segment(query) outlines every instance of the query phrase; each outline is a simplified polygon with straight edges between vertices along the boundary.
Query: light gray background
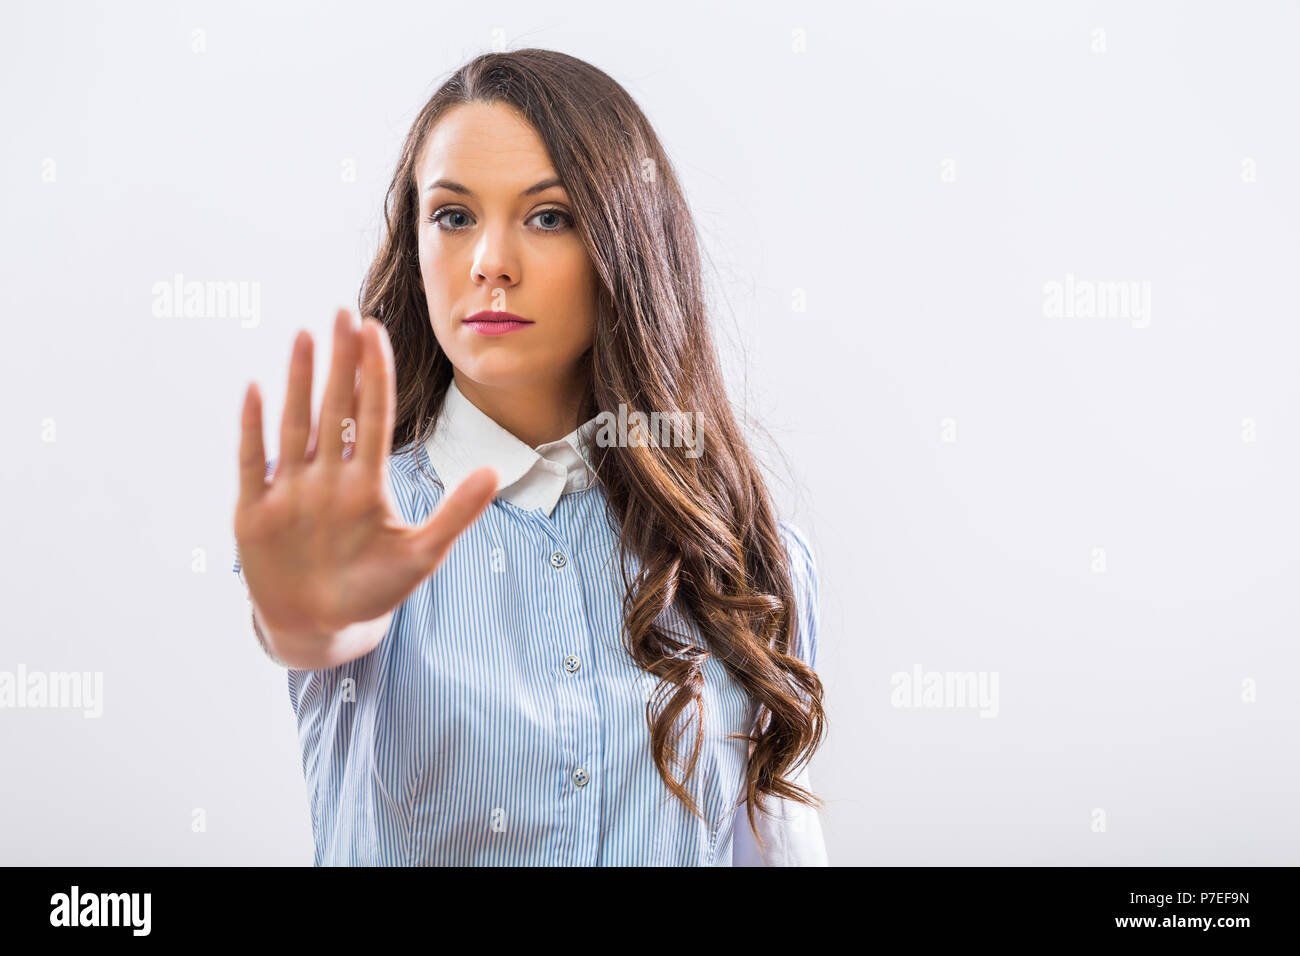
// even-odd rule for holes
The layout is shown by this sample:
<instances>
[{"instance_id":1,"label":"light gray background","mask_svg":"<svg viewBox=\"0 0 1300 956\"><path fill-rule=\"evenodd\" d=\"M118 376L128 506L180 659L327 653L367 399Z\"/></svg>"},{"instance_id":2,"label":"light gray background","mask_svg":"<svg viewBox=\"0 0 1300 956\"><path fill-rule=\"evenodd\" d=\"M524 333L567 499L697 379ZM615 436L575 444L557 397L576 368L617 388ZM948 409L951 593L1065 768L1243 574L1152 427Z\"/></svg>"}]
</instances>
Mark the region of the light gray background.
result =
<instances>
[{"instance_id":1,"label":"light gray background","mask_svg":"<svg viewBox=\"0 0 1300 956\"><path fill-rule=\"evenodd\" d=\"M103 671L104 717L57 710L0 710L0 862L27 864L306 864L312 859L308 802L284 676L255 646L244 591L231 571L239 407L248 380L262 384L273 451L294 332L316 336L318 406L334 308L351 305L375 244L382 196L413 115L449 70L494 45L552 47L592 61L625 85L652 119L682 178L709 254L719 333L736 401L770 432L774 489L783 510L812 537L821 571L821 658L832 729L813 766L832 864L1294 864L1300 861L1297 630L1297 254L1300 250L1296 3L656 4L107 4L7 3L0 38L3 384L9 439L2 457L4 622L0 669ZM892 707L890 676L914 668L999 674L999 715ZM178 272L190 279L260 282L262 320L154 318L151 287ZM1151 282L1151 321L1045 317L1043 285L1066 277ZM207 832L191 832L194 807L207 812Z\"/></svg>"}]
</instances>

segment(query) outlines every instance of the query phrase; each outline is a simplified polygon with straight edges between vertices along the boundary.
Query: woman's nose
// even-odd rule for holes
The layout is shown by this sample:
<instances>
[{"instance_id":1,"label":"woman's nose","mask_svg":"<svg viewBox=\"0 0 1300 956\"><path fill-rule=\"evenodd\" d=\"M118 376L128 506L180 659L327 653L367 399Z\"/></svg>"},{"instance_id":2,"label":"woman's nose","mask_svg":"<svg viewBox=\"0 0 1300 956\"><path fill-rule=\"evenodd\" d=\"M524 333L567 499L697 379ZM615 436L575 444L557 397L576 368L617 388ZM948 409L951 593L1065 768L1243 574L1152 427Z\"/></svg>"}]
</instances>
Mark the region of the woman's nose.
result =
<instances>
[{"instance_id":1,"label":"woman's nose","mask_svg":"<svg viewBox=\"0 0 1300 956\"><path fill-rule=\"evenodd\" d=\"M479 243L472 268L474 281L495 285L500 284L511 284L518 279L518 264L509 245L509 240L501 235L489 231L484 234Z\"/></svg>"}]
</instances>

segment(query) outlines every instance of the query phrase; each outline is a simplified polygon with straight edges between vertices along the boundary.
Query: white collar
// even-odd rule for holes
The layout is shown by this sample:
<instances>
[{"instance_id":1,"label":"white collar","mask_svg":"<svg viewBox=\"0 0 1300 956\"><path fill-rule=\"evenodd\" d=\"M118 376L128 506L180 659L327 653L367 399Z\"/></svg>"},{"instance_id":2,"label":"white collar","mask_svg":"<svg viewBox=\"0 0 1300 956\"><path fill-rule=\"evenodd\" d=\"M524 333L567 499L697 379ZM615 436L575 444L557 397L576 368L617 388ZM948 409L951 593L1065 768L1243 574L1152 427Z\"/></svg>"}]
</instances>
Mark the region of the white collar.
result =
<instances>
[{"instance_id":1,"label":"white collar","mask_svg":"<svg viewBox=\"0 0 1300 956\"><path fill-rule=\"evenodd\" d=\"M425 444L430 463L449 493L470 473L484 465L493 467L498 475L497 495L528 511L540 508L547 516L551 515L561 495L587 488L596 479L589 448L599 417L592 419L563 438L531 448L501 426L464 396L453 379L448 388L435 430Z\"/></svg>"}]
</instances>

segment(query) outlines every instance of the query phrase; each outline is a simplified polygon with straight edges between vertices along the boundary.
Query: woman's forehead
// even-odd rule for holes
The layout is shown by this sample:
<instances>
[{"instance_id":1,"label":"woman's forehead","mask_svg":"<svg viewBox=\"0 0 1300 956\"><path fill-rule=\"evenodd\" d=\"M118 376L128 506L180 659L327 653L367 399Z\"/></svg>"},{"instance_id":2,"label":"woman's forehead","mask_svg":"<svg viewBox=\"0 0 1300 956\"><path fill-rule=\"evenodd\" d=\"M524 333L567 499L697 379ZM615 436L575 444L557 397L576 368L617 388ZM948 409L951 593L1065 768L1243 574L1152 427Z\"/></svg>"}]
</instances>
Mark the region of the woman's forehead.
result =
<instances>
[{"instance_id":1,"label":"woman's forehead","mask_svg":"<svg viewBox=\"0 0 1300 956\"><path fill-rule=\"evenodd\" d=\"M500 104L487 105L474 103L453 107L437 121L426 138L416 169L418 182L425 183L446 179L475 188L469 180L477 180L485 186L514 187L519 192L554 174L551 161L543 141L530 124L511 108Z\"/></svg>"}]
</instances>

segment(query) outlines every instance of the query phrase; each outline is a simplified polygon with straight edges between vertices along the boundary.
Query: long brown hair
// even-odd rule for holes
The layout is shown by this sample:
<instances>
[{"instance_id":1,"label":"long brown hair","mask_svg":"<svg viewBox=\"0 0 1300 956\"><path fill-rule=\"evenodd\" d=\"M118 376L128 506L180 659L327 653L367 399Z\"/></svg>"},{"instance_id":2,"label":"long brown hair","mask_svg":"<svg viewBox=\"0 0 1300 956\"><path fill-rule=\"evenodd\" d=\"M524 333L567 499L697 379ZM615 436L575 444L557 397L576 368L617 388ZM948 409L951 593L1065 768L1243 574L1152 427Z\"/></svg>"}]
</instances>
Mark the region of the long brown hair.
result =
<instances>
[{"instance_id":1,"label":"long brown hair","mask_svg":"<svg viewBox=\"0 0 1300 956\"><path fill-rule=\"evenodd\" d=\"M531 122L544 144L574 207L576 223L598 276L598 313L580 422L620 406L668 414L693 413L708 431L698 458L665 444L595 449L596 470L609 500L611 525L642 564L634 583L624 570L627 649L638 665L678 689L659 713L647 702L653 758L668 788L697 816L703 816L668 765L675 752L671 730L685 709L693 706L699 718L683 781L693 772L703 739L703 666L712 652L759 705L756 725L751 740L745 795L751 828L762 797L772 795L819 807L816 795L784 778L810 759L826 733L822 683L794 653L798 621L787 553L762 475L734 419L709 332L694 222L668 158L642 111L615 80L579 58L541 48L480 55L456 71L420 110L406 139L385 203L386 233L358 297L361 313L382 320L393 343L397 398L393 447L428 440L454 371L433 333L419 274L417 162L428 133L447 109L468 102L509 104ZM678 599L693 617L709 652L675 638L657 620Z\"/></svg>"}]
</instances>

